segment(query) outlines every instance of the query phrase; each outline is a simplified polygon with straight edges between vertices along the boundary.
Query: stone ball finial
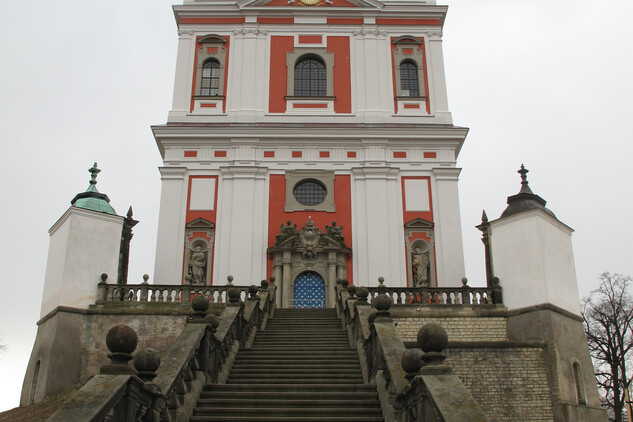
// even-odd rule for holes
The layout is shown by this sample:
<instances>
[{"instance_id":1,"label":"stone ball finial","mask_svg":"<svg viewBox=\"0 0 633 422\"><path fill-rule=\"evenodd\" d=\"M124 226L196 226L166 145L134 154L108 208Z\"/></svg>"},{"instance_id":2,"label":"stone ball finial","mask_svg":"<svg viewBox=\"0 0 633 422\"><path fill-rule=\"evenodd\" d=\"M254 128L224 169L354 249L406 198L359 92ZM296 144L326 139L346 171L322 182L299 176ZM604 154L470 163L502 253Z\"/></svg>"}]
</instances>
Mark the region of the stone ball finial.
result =
<instances>
[{"instance_id":1,"label":"stone ball finial","mask_svg":"<svg viewBox=\"0 0 633 422\"><path fill-rule=\"evenodd\" d=\"M154 349L150 348L145 348L136 353L133 360L134 365L135 369L139 372L139 377L147 382L150 381L156 376L155 371L159 368L160 364L160 358L158 354ZM141 375L148 375L152 377L147 381Z\"/></svg>"},{"instance_id":2,"label":"stone ball finial","mask_svg":"<svg viewBox=\"0 0 633 422\"><path fill-rule=\"evenodd\" d=\"M195 295L191 302L191 306L193 310L197 313L205 313L209 307L209 301L204 297L200 295Z\"/></svg>"},{"instance_id":3,"label":"stone ball finial","mask_svg":"<svg viewBox=\"0 0 633 422\"><path fill-rule=\"evenodd\" d=\"M341 284L343 288L347 288L349 285L349 281L346 279L342 279L341 282Z\"/></svg>"},{"instance_id":4,"label":"stone ball finial","mask_svg":"<svg viewBox=\"0 0 633 422\"><path fill-rule=\"evenodd\" d=\"M379 286L380 285L382 286L384 283L384 277L380 276L381 277L378 277Z\"/></svg>"},{"instance_id":5,"label":"stone ball finial","mask_svg":"<svg viewBox=\"0 0 633 422\"><path fill-rule=\"evenodd\" d=\"M425 353L432 352L441 353L446 347L448 343L448 335L445 329L440 325L436 323L429 323L422 326L419 330L417 336L417 344Z\"/></svg>"},{"instance_id":6,"label":"stone ball finial","mask_svg":"<svg viewBox=\"0 0 633 422\"><path fill-rule=\"evenodd\" d=\"M342 280L342 278L337 278L336 280L336 284L339 285L341 284Z\"/></svg>"},{"instance_id":7,"label":"stone ball finial","mask_svg":"<svg viewBox=\"0 0 633 422\"><path fill-rule=\"evenodd\" d=\"M499 285L500 280L499 279L498 277L493 277L492 280L493 285Z\"/></svg>"},{"instance_id":8,"label":"stone ball finial","mask_svg":"<svg viewBox=\"0 0 633 422\"><path fill-rule=\"evenodd\" d=\"M241 293L240 289L234 287L230 287L232 288L229 288L227 294L229 299L229 303L232 304L238 304L240 301L241 297Z\"/></svg>"},{"instance_id":9,"label":"stone ball finial","mask_svg":"<svg viewBox=\"0 0 633 422\"><path fill-rule=\"evenodd\" d=\"M126 325L117 325L109 330L106 336L106 344L108 348L113 354L120 353L124 353L131 354L136 349L138 340L136 332L130 327Z\"/></svg>"},{"instance_id":10,"label":"stone ball finial","mask_svg":"<svg viewBox=\"0 0 633 422\"><path fill-rule=\"evenodd\" d=\"M384 312L388 311L392 304L392 299L388 296L384 294L379 294L372 300L372 304L376 309L376 310L380 312Z\"/></svg>"},{"instance_id":11,"label":"stone ball finial","mask_svg":"<svg viewBox=\"0 0 633 422\"><path fill-rule=\"evenodd\" d=\"M410 381L416 376L423 364L421 357L420 351L416 349L409 349L404 352L401 359L401 365L403 369L406 373L406 378Z\"/></svg>"},{"instance_id":12,"label":"stone ball finial","mask_svg":"<svg viewBox=\"0 0 633 422\"><path fill-rule=\"evenodd\" d=\"M111 353L107 355L111 362L109 365L101 366L100 374L117 375L133 375L137 372L127 364L132 358L132 352L137 348L138 338L136 332L130 327L126 325L117 325L109 330L106 336L106 345Z\"/></svg>"},{"instance_id":13,"label":"stone ball finial","mask_svg":"<svg viewBox=\"0 0 633 422\"><path fill-rule=\"evenodd\" d=\"M267 289L269 285L269 283L266 279L262 279L264 280L261 280L260 284L263 289Z\"/></svg>"},{"instance_id":14,"label":"stone ball finial","mask_svg":"<svg viewBox=\"0 0 633 422\"><path fill-rule=\"evenodd\" d=\"M233 279L234 279L232 275L228 275L227 278L227 283L228 285L232 285Z\"/></svg>"},{"instance_id":15,"label":"stone ball finial","mask_svg":"<svg viewBox=\"0 0 633 422\"><path fill-rule=\"evenodd\" d=\"M106 283L106 281L108 278L108 274L106 273L102 273L100 277L101 279L101 283Z\"/></svg>"},{"instance_id":16,"label":"stone ball finial","mask_svg":"<svg viewBox=\"0 0 633 422\"><path fill-rule=\"evenodd\" d=\"M258 291L259 293L259 289L256 285L252 284L254 285L250 285L248 289L249 297L250 295L249 300L258 300L259 298L257 295Z\"/></svg>"},{"instance_id":17,"label":"stone ball finial","mask_svg":"<svg viewBox=\"0 0 633 422\"><path fill-rule=\"evenodd\" d=\"M358 299L361 303L367 304L367 298L369 295L369 289L366 287L361 287L358 287L356 291L356 295Z\"/></svg>"},{"instance_id":18,"label":"stone ball finial","mask_svg":"<svg viewBox=\"0 0 633 422\"><path fill-rule=\"evenodd\" d=\"M356 290L357 292L357 287L354 285L349 285L347 289L350 296L348 297L353 298L355 297Z\"/></svg>"},{"instance_id":19,"label":"stone ball finial","mask_svg":"<svg viewBox=\"0 0 633 422\"><path fill-rule=\"evenodd\" d=\"M144 281L143 282L144 284L148 284L148 281L150 277L148 274L144 274L142 278L143 278Z\"/></svg>"},{"instance_id":20,"label":"stone ball finial","mask_svg":"<svg viewBox=\"0 0 633 422\"><path fill-rule=\"evenodd\" d=\"M274 284L276 280L276 277L274 276L270 276L269 278L270 284Z\"/></svg>"},{"instance_id":21,"label":"stone ball finial","mask_svg":"<svg viewBox=\"0 0 633 422\"><path fill-rule=\"evenodd\" d=\"M467 286L468 280L466 277L463 277L461 280L461 281L463 285L463 286Z\"/></svg>"}]
</instances>

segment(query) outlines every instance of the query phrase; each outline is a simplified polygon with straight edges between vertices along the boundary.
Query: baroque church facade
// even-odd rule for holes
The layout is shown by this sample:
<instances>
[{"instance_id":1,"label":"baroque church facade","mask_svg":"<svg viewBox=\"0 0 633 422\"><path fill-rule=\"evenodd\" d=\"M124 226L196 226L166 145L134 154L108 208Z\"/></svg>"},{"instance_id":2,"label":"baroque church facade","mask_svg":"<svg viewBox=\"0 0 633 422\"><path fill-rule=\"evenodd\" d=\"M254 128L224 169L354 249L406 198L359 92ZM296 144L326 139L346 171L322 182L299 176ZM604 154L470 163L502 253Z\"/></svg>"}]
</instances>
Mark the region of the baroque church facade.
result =
<instances>
[{"instance_id":1,"label":"baroque church facade","mask_svg":"<svg viewBox=\"0 0 633 422\"><path fill-rule=\"evenodd\" d=\"M471 288L464 277L464 262L457 183L460 171L456 161L469 129L454 125L448 107L442 49L442 30L448 8L430 0L186 0L173 8L179 36L173 102L166 124L151 127L161 155L161 194L153 284L127 284L126 273L134 218L116 215L107 196L96 189L97 165L92 166L90 185L50 229L51 237L38 332L25 377L20 405L29 405L69 386L84 383L91 401L95 390L109 397L96 382L115 375L106 350L110 328L123 325L156 354L167 357L156 372L161 394L141 386L151 400L166 399L166 404L143 404L142 414L151 407L162 420L188 420L205 383L224 384L240 349L250 349L257 334L280 308L327 308L345 328L350 350L357 352L364 385L376 385L384 420L408 420L397 403L423 369L405 362L425 324L432 322L443 326L449 365L464 397L482 408L483 420L576 421L605 421L582 326L571 239L572 229L559 220L527 183L527 169L521 167L521 188L500 217L489 221L485 214L480 225L486 258L486 287ZM136 375L148 375L147 368L133 371L124 361L126 383L140 383ZM119 405L110 399L98 411L111 416ZM294 310L284 310L292 334L303 328L291 326ZM69 406L80 412L86 405L74 397ZM190 303L203 303L192 317ZM440 392L432 400L452 397Z\"/></svg>"},{"instance_id":2,"label":"baroque church facade","mask_svg":"<svg viewBox=\"0 0 633 422\"><path fill-rule=\"evenodd\" d=\"M281 1L186 1L174 8L179 38L173 105L166 124L151 127L163 159L162 188L154 281L159 284L190 283L196 285L224 283L229 273L240 283L275 275L280 289L279 304L298 307L307 290L326 306L332 307L336 279L345 278L351 283L366 282L384 275L387 286L457 286L464 275L464 265L457 184L460 171L455 162L468 130L454 125L448 109L442 51L442 30L447 8L432 1L312 0ZM284 239L296 233L292 241Z\"/></svg>"}]
</instances>

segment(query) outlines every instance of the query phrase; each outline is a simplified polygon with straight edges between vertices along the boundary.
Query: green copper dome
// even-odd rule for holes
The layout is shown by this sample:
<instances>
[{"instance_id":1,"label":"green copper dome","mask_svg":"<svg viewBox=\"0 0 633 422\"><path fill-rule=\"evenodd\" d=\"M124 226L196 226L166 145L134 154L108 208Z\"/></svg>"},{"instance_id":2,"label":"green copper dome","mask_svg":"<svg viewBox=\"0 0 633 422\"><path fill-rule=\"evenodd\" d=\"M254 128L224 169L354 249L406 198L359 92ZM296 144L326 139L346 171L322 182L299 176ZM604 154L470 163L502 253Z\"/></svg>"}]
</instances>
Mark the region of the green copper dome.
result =
<instances>
[{"instance_id":1,"label":"green copper dome","mask_svg":"<svg viewBox=\"0 0 633 422\"><path fill-rule=\"evenodd\" d=\"M97 168L97 163L95 162L93 166L88 170L91 174L90 185L86 191L76 195L71 202L71 205L76 207L109 214L113 215L117 215L114 209L109 203L110 201L107 195L99 192L96 187L96 179L97 175L101 170Z\"/></svg>"}]
</instances>

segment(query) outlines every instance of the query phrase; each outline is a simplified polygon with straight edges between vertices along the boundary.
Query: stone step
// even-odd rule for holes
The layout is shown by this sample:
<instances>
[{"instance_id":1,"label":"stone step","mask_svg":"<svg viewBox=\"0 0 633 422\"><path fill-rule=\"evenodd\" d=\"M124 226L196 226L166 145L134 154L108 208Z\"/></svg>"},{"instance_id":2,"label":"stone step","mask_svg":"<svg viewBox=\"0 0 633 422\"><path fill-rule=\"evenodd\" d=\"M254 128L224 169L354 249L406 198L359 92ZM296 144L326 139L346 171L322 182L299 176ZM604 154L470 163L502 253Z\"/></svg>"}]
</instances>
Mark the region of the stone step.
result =
<instances>
[{"instance_id":1,"label":"stone step","mask_svg":"<svg viewBox=\"0 0 633 422\"><path fill-rule=\"evenodd\" d=\"M270 396L270 398L254 398L249 395L247 398L241 396L238 398L201 398L198 403L198 406L207 408L212 407L222 408L223 407L239 407L250 408L267 407L271 406L272 401L276 407L292 408L317 407L326 406L342 408L358 409L362 409L373 406L381 406L378 398L356 399L352 401L347 398L342 398L339 394L333 398L291 398L286 396L281 399L275 396Z\"/></svg>"},{"instance_id":2,"label":"stone step","mask_svg":"<svg viewBox=\"0 0 633 422\"><path fill-rule=\"evenodd\" d=\"M381 408L375 406L362 409L343 407L337 407L325 405L309 407L295 408L287 408L280 406L269 406L273 403L268 403L268 407L249 408L240 406L231 408L229 407L197 407L194 412L194 416L201 416L205 415L217 417L230 416L237 413L241 416L253 416L257 417L268 416L275 416L279 417L288 416L294 417L303 416L329 418L341 416L372 417L381 416Z\"/></svg>"},{"instance_id":3,"label":"stone step","mask_svg":"<svg viewBox=\"0 0 633 422\"><path fill-rule=\"evenodd\" d=\"M307 367L303 368L239 368L233 367L230 375L240 376L247 375L251 376L260 375L269 375L274 377L276 375L285 375L289 374L300 375L314 374L319 375L328 375L345 374L358 375L359 371L358 368L339 368L327 367L311 368Z\"/></svg>"},{"instance_id":4,"label":"stone step","mask_svg":"<svg viewBox=\"0 0 633 422\"><path fill-rule=\"evenodd\" d=\"M206 384L203 391L241 391L246 393L255 392L268 392L281 393L292 392L296 393L305 392L332 393L343 394L352 393L370 393L377 394L375 385L342 384L338 383L336 385L328 386L326 385L312 386L302 384L294 385L274 383L270 383L266 385L251 386L247 384L239 385L217 384Z\"/></svg>"},{"instance_id":5,"label":"stone step","mask_svg":"<svg viewBox=\"0 0 633 422\"><path fill-rule=\"evenodd\" d=\"M198 416L194 416L189 420L192 422L203 422L207 421L220 422L292 422L321 422L325 420L335 420L339 422L384 422L383 416L377 417L369 417L363 416L359 417L355 416L339 416L334 419L329 418L325 419L320 416L315 417L299 416L238 416L239 412L237 415L219 417L214 415L212 416L204 415Z\"/></svg>"},{"instance_id":6,"label":"stone step","mask_svg":"<svg viewBox=\"0 0 633 422\"><path fill-rule=\"evenodd\" d=\"M360 365L356 362L343 363L335 362L321 362L317 363L311 362L304 363L279 361L272 363L264 361L265 362L254 363L246 361L244 362L236 362L233 366L233 370L264 369L273 369L277 368L282 369L302 369L306 368L313 369L328 369L332 368L339 369L351 369L360 370Z\"/></svg>"},{"instance_id":7,"label":"stone step","mask_svg":"<svg viewBox=\"0 0 633 422\"><path fill-rule=\"evenodd\" d=\"M322 385L343 384L363 384L362 376L357 379L351 379L347 376L343 379L333 379L329 378L325 379L312 379L314 378L305 379L301 378L285 379L274 378L276 383L283 384L304 384L313 386L318 384ZM247 383L261 385L265 385L270 383L271 378L259 379L243 378L230 378L227 380L227 384L242 384Z\"/></svg>"}]
</instances>

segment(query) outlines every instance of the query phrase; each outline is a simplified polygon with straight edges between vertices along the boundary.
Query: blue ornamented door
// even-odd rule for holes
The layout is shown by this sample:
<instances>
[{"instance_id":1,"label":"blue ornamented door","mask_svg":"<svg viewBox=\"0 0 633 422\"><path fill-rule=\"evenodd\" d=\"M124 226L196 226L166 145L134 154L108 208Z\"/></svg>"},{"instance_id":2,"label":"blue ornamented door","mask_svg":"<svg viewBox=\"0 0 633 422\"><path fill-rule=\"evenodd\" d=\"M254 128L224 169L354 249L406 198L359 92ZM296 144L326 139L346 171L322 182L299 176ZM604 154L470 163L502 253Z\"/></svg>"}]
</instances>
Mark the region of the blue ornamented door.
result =
<instances>
[{"instance_id":1,"label":"blue ornamented door","mask_svg":"<svg viewBox=\"0 0 633 422\"><path fill-rule=\"evenodd\" d=\"M294 283L293 306L295 308L325 308L325 288L323 278L315 272L304 272L297 277Z\"/></svg>"}]
</instances>

